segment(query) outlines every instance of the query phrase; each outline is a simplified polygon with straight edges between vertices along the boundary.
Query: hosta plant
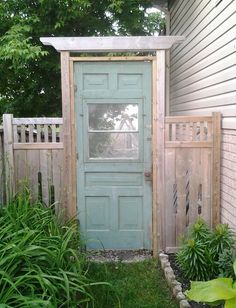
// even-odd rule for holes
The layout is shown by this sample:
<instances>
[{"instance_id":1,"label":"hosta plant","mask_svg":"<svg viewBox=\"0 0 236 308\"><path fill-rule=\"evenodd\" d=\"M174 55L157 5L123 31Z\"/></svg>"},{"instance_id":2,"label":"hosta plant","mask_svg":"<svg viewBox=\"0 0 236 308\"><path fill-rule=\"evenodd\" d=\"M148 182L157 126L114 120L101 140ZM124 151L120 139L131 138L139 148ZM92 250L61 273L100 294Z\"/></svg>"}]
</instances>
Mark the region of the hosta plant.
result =
<instances>
[{"instance_id":1,"label":"hosta plant","mask_svg":"<svg viewBox=\"0 0 236 308\"><path fill-rule=\"evenodd\" d=\"M220 304L224 304L224 308L236 308L236 282L231 278L218 278L208 281L199 281L191 282L191 289L185 292L186 296L191 300L198 302L202 302L211 306L215 306ZM234 272L236 276L236 260L233 265Z\"/></svg>"}]
</instances>

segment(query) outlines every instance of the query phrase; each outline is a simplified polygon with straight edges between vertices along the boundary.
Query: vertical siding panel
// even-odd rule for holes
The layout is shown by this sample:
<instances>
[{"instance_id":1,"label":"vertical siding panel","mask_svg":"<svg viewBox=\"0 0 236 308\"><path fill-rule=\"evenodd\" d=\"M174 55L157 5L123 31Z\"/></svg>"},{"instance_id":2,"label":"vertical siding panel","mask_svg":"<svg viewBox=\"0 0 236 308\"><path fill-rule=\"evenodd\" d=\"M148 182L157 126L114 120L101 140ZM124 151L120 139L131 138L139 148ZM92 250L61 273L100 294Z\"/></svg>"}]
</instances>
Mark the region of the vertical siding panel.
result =
<instances>
[{"instance_id":1,"label":"vertical siding panel","mask_svg":"<svg viewBox=\"0 0 236 308\"><path fill-rule=\"evenodd\" d=\"M170 35L185 35L186 39L183 43L171 49L170 70L170 89L171 93L170 102L170 115L209 115L217 106L217 110L223 113L223 128L227 128L236 129L236 118L235 107L236 91L235 86L230 78L235 78L235 46L234 42L236 26L235 20L236 16L236 1L229 0L221 1L216 7L214 1L176 0L171 9L170 27L171 31Z\"/></svg>"},{"instance_id":2,"label":"vertical siding panel","mask_svg":"<svg viewBox=\"0 0 236 308\"><path fill-rule=\"evenodd\" d=\"M226 130L226 129L222 131L222 149L221 172L221 219L222 223L228 223L232 229L236 229L236 130Z\"/></svg>"}]
</instances>

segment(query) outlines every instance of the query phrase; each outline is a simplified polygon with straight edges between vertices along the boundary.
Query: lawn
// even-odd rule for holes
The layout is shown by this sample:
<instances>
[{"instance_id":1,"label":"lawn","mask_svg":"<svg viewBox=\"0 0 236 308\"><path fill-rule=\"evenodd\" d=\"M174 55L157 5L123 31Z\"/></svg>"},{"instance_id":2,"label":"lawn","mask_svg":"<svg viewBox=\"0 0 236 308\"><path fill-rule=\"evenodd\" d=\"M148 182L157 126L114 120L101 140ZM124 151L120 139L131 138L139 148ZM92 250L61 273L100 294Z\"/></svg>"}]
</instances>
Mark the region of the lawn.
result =
<instances>
[{"instance_id":1,"label":"lawn","mask_svg":"<svg viewBox=\"0 0 236 308\"><path fill-rule=\"evenodd\" d=\"M145 260L147 261L132 263L91 263L88 274L93 281L105 281L110 283L111 287L101 285L92 290L95 301L95 308L114 308L118 307L125 308L175 308L180 307L172 297L164 278L159 263L155 260Z\"/></svg>"}]
</instances>

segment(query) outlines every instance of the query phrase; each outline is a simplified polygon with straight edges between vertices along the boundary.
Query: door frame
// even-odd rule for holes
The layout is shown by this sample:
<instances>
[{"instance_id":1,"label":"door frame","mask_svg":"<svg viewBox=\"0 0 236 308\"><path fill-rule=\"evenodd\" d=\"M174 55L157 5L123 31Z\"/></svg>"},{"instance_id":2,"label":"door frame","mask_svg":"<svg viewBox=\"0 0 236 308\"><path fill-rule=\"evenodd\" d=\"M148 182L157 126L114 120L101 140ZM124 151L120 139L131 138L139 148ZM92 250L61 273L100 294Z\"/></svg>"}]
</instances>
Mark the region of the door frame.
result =
<instances>
[{"instance_id":1,"label":"door frame","mask_svg":"<svg viewBox=\"0 0 236 308\"><path fill-rule=\"evenodd\" d=\"M73 94L74 88L73 76L72 74L74 57L70 57L70 53L93 52L99 53L120 52L151 52L156 53L154 62L153 73L153 141L152 143L153 151L152 159L153 167L153 230L152 235L153 253L156 257L159 251L165 249L163 226L165 206L164 197L164 161L164 135L165 113L165 99L166 91L165 87L166 73L166 60L165 53L175 44L183 42L185 38L184 36L130 36L118 37L112 36L110 37L41 37L40 40L44 45L50 45L60 52L61 66L61 82L62 102L63 124L64 166L63 171L64 189L62 201L64 205L65 215L70 218L75 217L77 212L76 195L76 162L74 104ZM114 57L108 57L109 62Z\"/></svg>"},{"instance_id":2,"label":"door frame","mask_svg":"<svg viewBox=\"0 0 236 308\"><path fill-rule=\"evenodd\" d=\"M152 70L152 92L151 94L152 98L151 102L152 106L151 110L152 114L152 143L151 147L152 153L152 174L153 178L152 185L152 226L151 239L153 254L156 256L160 247L161 229L160 222L163 221L160 216L161 214L161 210L158 206L157 197L157 177L158 179L157 170L157 159L158 155L157 148L157 123L158 119L157 114L157 101L158 97L157 92L157 86L158 80L162 79L156 74L160 69L160 62L159 65L159 70L156 63L160 61L160 56L157 51L157 56L134 56L112 57L69 57L69 61L70 105L69 104L70 114L71 148L72 178L71 184L72 202L70 208L68 208L70 217L76 216L78 211L77 198L78 191L77 188L77 177L76 173L77 167L78 152L76 146L76 126L75 99L74 94L77 89L74 83L74 64L77 62L127 62L125 61L134 62L142 62L146 61L151 62ZM164 118L164 108L163 110L163 120Z\"/></svg>"}]
</instances>

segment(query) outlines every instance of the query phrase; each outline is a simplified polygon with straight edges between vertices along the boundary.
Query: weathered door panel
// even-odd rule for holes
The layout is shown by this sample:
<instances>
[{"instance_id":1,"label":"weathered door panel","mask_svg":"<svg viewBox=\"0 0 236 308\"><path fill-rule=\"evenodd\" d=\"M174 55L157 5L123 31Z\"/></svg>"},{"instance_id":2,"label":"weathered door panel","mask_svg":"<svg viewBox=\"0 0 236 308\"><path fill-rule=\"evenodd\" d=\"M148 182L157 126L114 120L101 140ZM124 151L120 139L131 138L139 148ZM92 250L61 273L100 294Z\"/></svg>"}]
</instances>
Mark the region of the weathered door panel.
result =
<instances>
[{"instance_id":1,"label":"weathered door panel","mask_svg":"<svg viewBox=\"0 0 236 308\"><path fill-rule=\"evenodd\" d=\"M132 249L151 248L151 224L152 218L151 183L150 178L144 176L144 172L151 172L151 64L147 62L94 63L84 62L75 64L74 75L77 88L75 95L77 126L77 149L79 158L77 163L78 193L78 213L82 231L86 240L87 248L98 249Z\"/></svg>"}]
</instances>

